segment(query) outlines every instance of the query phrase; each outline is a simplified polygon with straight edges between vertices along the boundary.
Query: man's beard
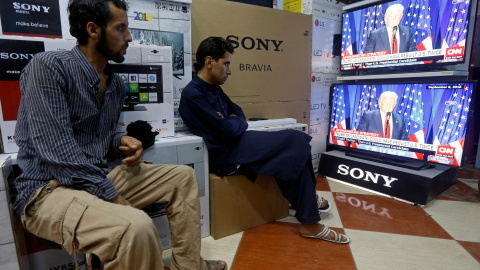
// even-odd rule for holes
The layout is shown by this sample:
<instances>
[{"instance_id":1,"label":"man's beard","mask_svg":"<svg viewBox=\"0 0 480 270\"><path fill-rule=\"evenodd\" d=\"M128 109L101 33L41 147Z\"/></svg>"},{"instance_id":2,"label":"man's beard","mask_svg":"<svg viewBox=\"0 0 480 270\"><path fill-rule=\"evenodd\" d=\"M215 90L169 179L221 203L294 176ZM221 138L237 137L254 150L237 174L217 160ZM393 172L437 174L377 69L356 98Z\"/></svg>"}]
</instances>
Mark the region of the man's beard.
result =
<instances>
[{"instance_id":1,"label":"man's beard","mask_svg":"<svg viewBox=\"0 0 480 270\"><path fill-rule=\"evenodd\" d=\"M123 55L121 55L120 51L115 53L111 52L108 47L106 38L105 33L106 32L102 31L99 44L97 46L97 50L105 56L109 60L111 60L117 63L121 63L124 62L125 58ZM128 48L128 43L126 45Z\"/></svg>"}]
</instances>

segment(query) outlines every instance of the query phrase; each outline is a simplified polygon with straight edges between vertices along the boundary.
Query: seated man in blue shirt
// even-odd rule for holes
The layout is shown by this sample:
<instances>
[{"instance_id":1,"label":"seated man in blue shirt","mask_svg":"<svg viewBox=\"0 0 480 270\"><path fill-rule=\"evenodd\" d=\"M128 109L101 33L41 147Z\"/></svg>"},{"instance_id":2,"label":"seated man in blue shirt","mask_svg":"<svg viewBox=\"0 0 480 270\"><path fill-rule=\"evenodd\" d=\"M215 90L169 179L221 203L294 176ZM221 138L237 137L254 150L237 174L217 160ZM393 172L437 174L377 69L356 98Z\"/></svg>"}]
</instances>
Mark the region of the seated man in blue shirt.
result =
<instances>
[{"instance_id":1,"label":"seated man in blue shirt","mask_svg":"<svg viewBox=\"0 0 480 270\"><path fill-rule=\"evenodd\" d=\"M311 155L310 136L302 132L294 130L285 130L276 132L246 131L248 125L244 114L241 108L230 100L220 87L226 80L231 73L229 66L233 52L232 46L221 37L210 37L201 42L196 53L196 62L194 68L197 72L197 76L186 86L182 92L179 111L187 127L195 134L202 137L206 143L209 151L210 171L222 176L235 173L236 169L273 176L284 196L296 211L295 217L301 223L300 234L305 237L320 239L338 243L346 243L350 241L348 237L331 229L325 225L318 223L320 219L319 207L329 211L330 205L315 193L316 180L311 161Z\"/></svg>"},{"instance_id":2,"label":"seated man in blue shirt","mask_svg":"<svg viewBox=\"0 0 480 270\"><path fill-rule=\"evenodd\" d=\"M71 0L68 5L70 26L70 33L77 38L78 45L70 51L40 53L33 58L20 76L21 98L15 135L15 139L19 147L18 164L22 172L15 181L18 194L14 207L21 218L25 229L41 238L58 243L68 252L95 253L105 264L103 269L147 269L154 270L163 269L161 240L151 218L143 211L138 209L153 203L164 204L170 224L172 253L171 269L226 269L226 264L221 261L204 261L200 255L200 212L197 181L193 170L187 166L145 164L142 160L142 143L135 138L114 133L125 98L124 82L114 73L108 61L123 62L131 36L128 29L127 7L124 0ZM109 167L107 161L122 158L123 164L114 168Z\"/></svg>"}]
</instances>

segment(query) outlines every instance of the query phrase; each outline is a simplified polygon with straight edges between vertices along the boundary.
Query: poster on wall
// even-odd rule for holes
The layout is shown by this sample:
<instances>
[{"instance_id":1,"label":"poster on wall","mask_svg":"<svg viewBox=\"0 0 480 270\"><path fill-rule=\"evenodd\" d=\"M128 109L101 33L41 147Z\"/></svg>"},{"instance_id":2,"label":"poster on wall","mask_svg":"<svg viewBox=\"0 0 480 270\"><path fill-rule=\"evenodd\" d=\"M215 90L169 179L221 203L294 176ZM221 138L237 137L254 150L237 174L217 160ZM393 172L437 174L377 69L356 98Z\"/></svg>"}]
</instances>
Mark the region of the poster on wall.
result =
<instances>
[{"instance_id":1,"label":"poster on wall","mask_svg":"<svg viewBox=\"0 0 480 270\"><path fill-rule=\"evenodd\" d=\"M15 0L1 0L0 4L1 34L6 35L28 36L35 37L62 38L62 32L60 14L59 1L49 0L29 0L19 2Z\"/></svg>"},{"instance_id":2,"label":"poster on wall","mask_svg":"<svg viewBox=\"0 0 480 270\"><path fill-rule=\"evenodd\" d=\"M0 97L3 119L0 119L0 121L9 121L16 120L20 99L20 86L19 84L20 74L23 69L33 57L36 53L44 51L44 42L38 41L14 40L0 39Z\"/></svg>"}]
</instances>

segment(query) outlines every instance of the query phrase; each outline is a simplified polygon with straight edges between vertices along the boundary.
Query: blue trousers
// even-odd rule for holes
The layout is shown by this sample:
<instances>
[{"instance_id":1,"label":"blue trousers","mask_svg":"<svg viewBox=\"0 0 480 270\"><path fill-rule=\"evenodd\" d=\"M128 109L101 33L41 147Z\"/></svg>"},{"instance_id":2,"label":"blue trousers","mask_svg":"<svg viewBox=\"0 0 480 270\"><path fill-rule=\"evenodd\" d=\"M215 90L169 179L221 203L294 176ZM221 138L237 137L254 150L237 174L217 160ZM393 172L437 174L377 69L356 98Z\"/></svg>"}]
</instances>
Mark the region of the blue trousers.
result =
<instances>
[{"instance_id":1,"label":"blue trousers","mask_svg":"<svg viewBox=\"0 0 480 270\"><path fill-rule=\"evenodd\" d=\"M305 166L296 182L284 181L280 179L276 178L275 179L283 195L289 202L296 211L295 216L300 223L305 224L313 224L318 222L321 220L318 207L315 188L317 183L313 169L313 167L310 159L308 159Z\"/></svg>"}]
</instances>

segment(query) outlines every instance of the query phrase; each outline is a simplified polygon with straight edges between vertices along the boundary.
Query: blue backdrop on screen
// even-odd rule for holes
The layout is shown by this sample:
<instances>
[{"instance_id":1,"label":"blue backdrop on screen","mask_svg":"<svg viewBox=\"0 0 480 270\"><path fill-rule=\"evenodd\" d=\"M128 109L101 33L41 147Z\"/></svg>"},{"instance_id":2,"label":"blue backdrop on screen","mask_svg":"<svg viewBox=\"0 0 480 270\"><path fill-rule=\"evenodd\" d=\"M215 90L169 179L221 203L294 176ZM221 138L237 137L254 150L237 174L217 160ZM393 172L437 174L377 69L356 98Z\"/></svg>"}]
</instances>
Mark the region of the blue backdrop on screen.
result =
<instances>
[{"instance_id":1,"label":"blue backdrop on screen","mask_svg":"<svg viewBox=\"0 0 480 270\"><path fill-rule=\"evenodd\" d=\"M474 82L457 82L455 83L431 83L409 84L342 84L333 86L332 97L330 129L330 138L335 133L335 129L357 130L360 121L365 112L379 109L378 101L381 93L387 91L395 92L398 97L393 113L401 115L406 121L406 129L409 141L425 144L456 147L461 155L465 139L469 109L472 105L471 97L474 86ZM344 146L353 146L344 141L339 141L333 143Z\"/></svg>"},{"instance_id":2,"label":"blue backdrop on screen","mask_svg":"<svg viewBox=\"0 0 480 270\"><path fill-rule=\"evenodd\" d=\"M61 21L60 17L59 2L58 0L29 0L28 2L11 0L0 0L0 13L3 35L13 35L30 36L54 38L62 38Z\"/></svg>"},{"instance_id":3,"label":"blue backdrop on screen","mask_svg":"<svg viewBox=\"0 0 480 270\"><path fill-rule=\"evenodd\" d=\"M465 40L467 35L470 3L470 0L399 0L373 6L344 14L343 22L342 51L344 55L349 55L363 53L366 44L370 33L371 32L385 25L384 16L386 9L393 4L402 4L404 8L403 16L399 25L408 26L413 29L413 36L418 50L426 50L447 48L458 46L464 46Z\"/></svg>"}]
</instances>

